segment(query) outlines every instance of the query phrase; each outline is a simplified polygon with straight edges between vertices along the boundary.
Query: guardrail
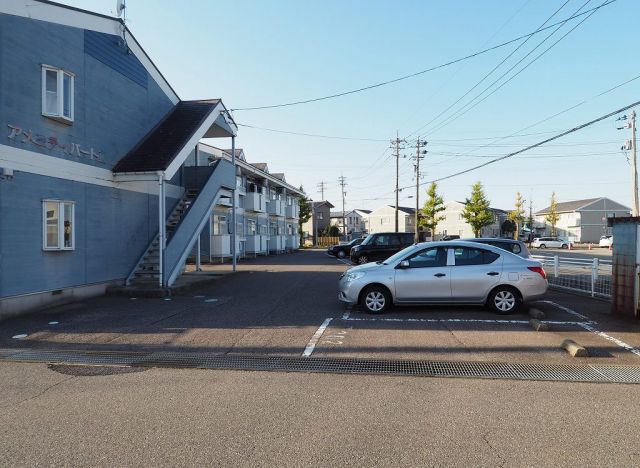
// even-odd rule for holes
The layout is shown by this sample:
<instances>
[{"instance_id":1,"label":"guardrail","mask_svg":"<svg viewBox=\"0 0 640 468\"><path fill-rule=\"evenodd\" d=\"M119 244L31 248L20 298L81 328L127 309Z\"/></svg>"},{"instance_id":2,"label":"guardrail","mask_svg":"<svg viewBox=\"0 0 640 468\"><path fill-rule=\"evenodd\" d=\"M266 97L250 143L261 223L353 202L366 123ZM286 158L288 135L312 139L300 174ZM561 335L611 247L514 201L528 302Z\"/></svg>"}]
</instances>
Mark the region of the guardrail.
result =
<instances>
[{"instance_id":1,"label":"guardrail","mask_svg":"<svg viewBox=\"0 0 640 468\"><path fill-rule=\"evenodd\" d=\"M570 257L561 257L557 255L533 255L532 258L541 262L545 268L550 287L588 293L593 297L611 298L612 294L611 280L612 278L612 261L597 258L585 259Z\"/></svg>"}]
</instances>

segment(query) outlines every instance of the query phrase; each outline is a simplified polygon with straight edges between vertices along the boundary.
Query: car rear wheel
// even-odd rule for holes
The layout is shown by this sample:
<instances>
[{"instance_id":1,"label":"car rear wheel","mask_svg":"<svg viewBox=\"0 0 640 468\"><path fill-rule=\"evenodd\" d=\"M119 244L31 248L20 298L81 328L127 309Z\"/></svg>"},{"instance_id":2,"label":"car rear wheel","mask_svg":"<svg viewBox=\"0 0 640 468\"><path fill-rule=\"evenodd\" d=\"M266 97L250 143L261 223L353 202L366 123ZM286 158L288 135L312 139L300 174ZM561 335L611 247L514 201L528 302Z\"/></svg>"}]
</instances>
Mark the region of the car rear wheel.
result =
<instances>
[{"instance_id":1,"label":"car rear wheel","mask_svg":"<svg viewBox=\"0 0 640 468\"><path fill-rule=\"evenodd\" d=\"M363 255L358 258L358 264L365 264L369 262L368 257L365 255Z\"/></svg>"},{"instance_id":2,"label":"car rear wheel","mask_svg":"<svg viewBox=\"0 0 640 468\"><path fill-rule=\"evenodd\" d=\"M562 244L561 247L563 249L567 249L568 247L568 245L566 244Z\"/></svg>"},{"instance_id":3,"label":"car rear wheel","mask_svg":"<svg viewBox=\"0 0 640 468\"><path fill-rule=\"evenodd\" d=\"M341 250L341 251L338 252L337 257L341 259L345 258L345 252Z\"/></svg>"},{"instance_id":4,"label":"car rear wheel","mask_svg":"<svg viewBox=\"0 0 640 468\"><path fill-rule=\"evenodd\" d=\"M517 311L520 307L522 302L518 293L513 288L506 286L500 286L491 293L489 297L488 304L491 309L498 314L503 315L511 314Z\"/></svg>"},{"instance_id":5,"label":"car rear wheel","mask_svg":"<svg viewBox=\"0 0 640 468\"><path fill-rule=\"evenodd\" d=\"M389 308L391 301L390 294L386 288L379 286L371 286L366 288L362 295L361 304L369 314L378 314L382 313Z\"/></svg>"}]
</instances>

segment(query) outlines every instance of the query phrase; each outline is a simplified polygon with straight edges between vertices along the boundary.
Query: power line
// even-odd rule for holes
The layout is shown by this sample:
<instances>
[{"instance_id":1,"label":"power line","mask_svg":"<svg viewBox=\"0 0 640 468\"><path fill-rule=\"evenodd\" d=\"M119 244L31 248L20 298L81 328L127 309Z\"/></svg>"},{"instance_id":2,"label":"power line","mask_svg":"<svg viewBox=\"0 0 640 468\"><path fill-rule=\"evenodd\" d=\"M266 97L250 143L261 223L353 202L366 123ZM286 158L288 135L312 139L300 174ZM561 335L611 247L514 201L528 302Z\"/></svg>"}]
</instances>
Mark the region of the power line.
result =
<instances>
[{"instance_id":1,"label":"power line","mask_svg":"<svg viewBox=\"0 0 640 468\"><path fill-rule=\"evenodd\" d=\"M595 8L570 17L541 29L515 38L500 44L493 46L454 60L413 73L390 80L335 94L328 95L309 99L271 105L229 109L229 111L236 111L259 110L286 107L321 101L340 97L365 91L405 80L458 63L506 46L510 44L524 39L544 31L560 24L566 23L574 19L597 9ZM613 3L618 0L609 0L599 8Z\"/></svg>"},{"instance_id":2,"label":"power line","mask_svg":"<svg viewBox=\"0 0 640 468\"><path fill-rule=\"evenodd\" d=\"M557 135L522 149L494 159L468 169L457 172L453 174L428 181L421 184L422 185L449 179L460 175L465 174L517 155L537 147L539 147L551 141L558 139L587 127L632 108L640 105L640 100L631 104L588 122L575 127Z\"/></svg>"},{"instance_id":3,"label":"power line","mask_svg":"<svg viewBox=\"0 0 640 468\"><path fill-rule=\"evenodd\" d=\"M584 18L577 24L552 44L505 81L492 90L490 93L478 100L482 95L503 78L516 67L548 39L560 29L563 25L559 26L534 48L506 72L494 81L475 97L443 122L442 122L431 132L436 132L461 117L472 109L476 107L518 76L549 51L593 15L599 9L606 5L606 1L594 9ZM587 0L578 11L592 0Z\"/></svg>"},{"instance_id":4,"label":"power line","mask_svg":"<svg viewBox=\"0 0 640 468\"><path fill-rule=\"evenodd\" d=\"M386 139L379 139L367 138L351 137L339 136L316 134L290 131L268 128L251 125L247 124L237 123L238 126L277 133L318 138L333 139L344 140L361 141L382 142L386 142Z\"/></svg>"},{"instance_id":5,"label":"power line","mask_svg":"<svg viewBox=\"0 0 640 468\"><path fill-rule=\"evenodd\" d=\"M487 73L482 78L455 101L428 122L414 131L410 133L407 137L411 136L428 126L452 108L479 86L501 66L519 50L534 36L529 36L522 42ZM537 33L542 28L557 14L565 7L570 0L566 0L563 4L552 13L536 30Z\"/></svg>"}]
</instances>

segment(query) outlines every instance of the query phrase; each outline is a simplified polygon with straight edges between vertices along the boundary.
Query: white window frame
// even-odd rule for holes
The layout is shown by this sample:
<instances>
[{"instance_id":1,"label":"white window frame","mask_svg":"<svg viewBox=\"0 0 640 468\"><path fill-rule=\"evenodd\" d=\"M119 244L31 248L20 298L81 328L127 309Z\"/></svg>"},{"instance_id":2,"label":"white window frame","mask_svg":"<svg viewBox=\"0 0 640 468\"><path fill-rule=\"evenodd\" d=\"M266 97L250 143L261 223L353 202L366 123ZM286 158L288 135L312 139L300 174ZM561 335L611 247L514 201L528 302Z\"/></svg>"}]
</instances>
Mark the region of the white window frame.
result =
<instances>
[{"instance_id":1,"label":"white window frame","mask_svg":"<svg viewBox=\"0 0 640 468\"><path fill-rule=\"evenodd\" d=\"M66 200L46 199L42 199L42 228L43 236L42 247L44 251L71 251L75 250L75 202ZM53 247L47 246L47 203L54 203L58 204L58 246ZM67 247L64 244L64 222L63 218L64 208L65 205L71 205L71 246Z\"/></svg>"},{"instance_id":2,"label":"white window frame","mask_svg":"<svg viewBox=\"0 0 640 468\"><path fill-rule=\"evenodd\" d=\"M42 75L42 116L49 117L67 123L73 123L74 119L74 98L75 74L60 68L43 64L41 73ZM56 88L57 108L57 112L53 113L47 112L46 105L47 100L46 93L46 75L47 71L51 71L55 72L57 76ZM65 75L69 77L70 81L69 94L69 116L64 116L64 77Z\"/></svg>"}]
</instances>

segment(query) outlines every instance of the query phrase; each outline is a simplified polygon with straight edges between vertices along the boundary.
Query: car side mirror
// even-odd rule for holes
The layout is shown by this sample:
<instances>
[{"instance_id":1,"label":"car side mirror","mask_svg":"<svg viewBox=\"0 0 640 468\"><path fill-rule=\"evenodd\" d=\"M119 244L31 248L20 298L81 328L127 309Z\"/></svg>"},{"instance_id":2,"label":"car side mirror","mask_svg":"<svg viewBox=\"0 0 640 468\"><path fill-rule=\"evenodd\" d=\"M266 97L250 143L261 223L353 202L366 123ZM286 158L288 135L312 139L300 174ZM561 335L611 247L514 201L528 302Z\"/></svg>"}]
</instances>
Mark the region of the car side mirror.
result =
<instances>
[{"instance_id":1,"label":"car side mirror","mask_svg":"<svg viewBox=\"0 0 640 468\"><path fill-rule=\"evenodd\" d=\"M408 260L404 260L399 263L398 268L403 269L405 269L410 267L409 261Z\"/></svg>"}]
</instances>

